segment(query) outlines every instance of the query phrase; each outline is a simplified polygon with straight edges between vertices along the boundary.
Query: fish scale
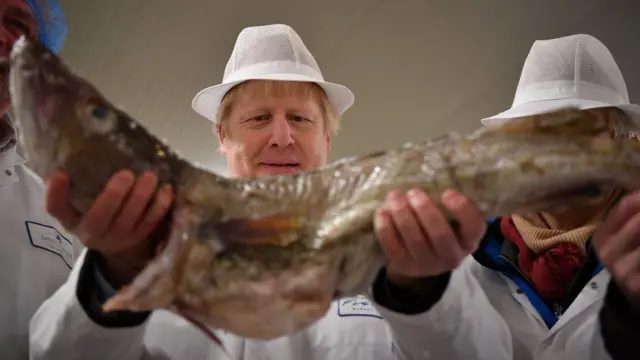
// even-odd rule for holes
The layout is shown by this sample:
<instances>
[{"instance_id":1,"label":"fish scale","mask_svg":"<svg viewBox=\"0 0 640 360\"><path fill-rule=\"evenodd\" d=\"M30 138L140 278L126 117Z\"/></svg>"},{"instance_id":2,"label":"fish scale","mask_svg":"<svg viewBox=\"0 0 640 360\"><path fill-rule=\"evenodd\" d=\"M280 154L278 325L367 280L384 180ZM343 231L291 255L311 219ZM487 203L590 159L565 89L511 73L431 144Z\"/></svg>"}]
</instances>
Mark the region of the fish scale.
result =
<instances>
[{"instance_id":1,"label":"fish scale","mask_svg":"<svg viewBox=\"0 0 640 360\"><path fill-rule=\"evenodd\" d=\"M21 141L31 167L43 178L60 169L71 176L70 202L80 214L84 214L113 174L122 169L156 171L160 185L169 184L175 188L175 203L157 233L166 245L154 254L140 274L105 303L102 311L168 309L186 318L216 341L220 341L209 328L224 330L246 338L274 339L306 328L324 316L336 297L366 294L386 262L373 230L373 216L391 190L423 189L439 207L443 191L454 188L465 194L487 217L550 209L593 194L586 190L604 186L618 186L632 191L640 186L640 144L634 139L595 138L609 128L588 112L570 108L507 122L503 126L483 128L465 136L453 133L383 151L341 159L310 172L255 178L227 178L189 162L163 141L151 134L145 127L106 99L90 82L72 72L61 59L36 41L22 37L15 43L11 54L10 89ZM636 130L635 123L624 124Z\"/></svg>"}]
</instances>

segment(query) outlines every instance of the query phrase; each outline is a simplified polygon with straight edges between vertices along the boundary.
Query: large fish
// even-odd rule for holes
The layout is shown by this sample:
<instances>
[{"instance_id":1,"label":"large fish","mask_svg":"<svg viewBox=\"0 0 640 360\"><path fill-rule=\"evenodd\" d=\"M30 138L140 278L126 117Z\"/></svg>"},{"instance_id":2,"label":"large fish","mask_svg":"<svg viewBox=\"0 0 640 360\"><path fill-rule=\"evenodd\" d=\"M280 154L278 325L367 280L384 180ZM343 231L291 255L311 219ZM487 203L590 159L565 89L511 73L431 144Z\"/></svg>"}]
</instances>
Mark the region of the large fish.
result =
<instances>
[{"instance_id":1,"label":"large fish","mask_svg":"<svg viewBox=\"0 0 640 360\"><path fill-rule=\"evenodd\" d=\"M10 86L20 137L31 167L43 178L59 168L71 176L70 202L80 213L85 212L113 173L124 168L156 171L161 183L175 186L176 198L172 214L164 222L170 225L167 243L132 283L122 289L104 305L105 311L168 309L188 318L206 332L208 327L223 329L247 338L272 339L307 327L324 316L334 298L365 293L385 262L373 232L372 216L390 190L424 189L434 200L446 189L457 189L474 201L487 217L544 209L584 194L586 189L614 186L636 189L640 178L640 145L634 140L617 140L596 136L610 130L607 124L580 110L568 109L522 119L497 128L484 128L466 136L451 134L420 143L407 144L396 149L343 159L314 171L261 178L230 179L192 165L103 96L93 85L71 72L57 56L38 43L23 37L15 43L11 56Z\"/></svg>"}]
</instances>

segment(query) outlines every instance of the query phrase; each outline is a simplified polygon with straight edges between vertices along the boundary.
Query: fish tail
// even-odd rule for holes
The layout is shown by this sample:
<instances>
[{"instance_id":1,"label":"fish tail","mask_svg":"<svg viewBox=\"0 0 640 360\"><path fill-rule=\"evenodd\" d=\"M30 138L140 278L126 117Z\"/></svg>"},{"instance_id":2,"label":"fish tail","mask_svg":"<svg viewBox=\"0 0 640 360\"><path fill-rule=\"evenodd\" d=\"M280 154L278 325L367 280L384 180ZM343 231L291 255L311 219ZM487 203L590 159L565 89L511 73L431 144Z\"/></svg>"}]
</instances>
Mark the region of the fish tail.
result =
<instances>
[{"instance_id":1,"label":"fish tail","mask_svg":"<svg viewBox=\"0 0 640 360\"><path fill-rule=\"evenodd\" d=\"M196 220L188 209L184 207L176 207L173 213L173 220L166 245L159 255L154 258L131 283L123 287L112 297L107 300L102 308L104 312L121 310L138 311L145 311L162 308L169 308L175 301L177 296L176 287L180 279L185 261L184 261L189 249L189 232L194 229L193 225Z\"/></svg>"}]
</instances>

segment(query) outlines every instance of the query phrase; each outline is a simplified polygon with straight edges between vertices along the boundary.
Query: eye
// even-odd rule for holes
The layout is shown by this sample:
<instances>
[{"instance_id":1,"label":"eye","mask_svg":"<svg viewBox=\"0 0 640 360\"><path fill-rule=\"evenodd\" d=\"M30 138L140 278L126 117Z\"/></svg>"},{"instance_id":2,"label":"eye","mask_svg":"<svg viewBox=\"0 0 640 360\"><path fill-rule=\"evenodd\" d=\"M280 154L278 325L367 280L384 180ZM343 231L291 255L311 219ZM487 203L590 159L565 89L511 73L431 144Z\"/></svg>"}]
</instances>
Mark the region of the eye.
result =
<instances>
[{"instance_id":1,"label":"eye","mask_svg":"<svg viewBox=\"0 0 640 360\"><path fill-rule=\"evenodd\" d=\"M103 120L107 118L109 114L109 110L106 107L98 105L94 107L92 111L92 116L98 119Z\"/></svg>"},{"instance_id":2,"label":"eye","mask_svg":"<svg viewBox=\"0 0 640 360\"><path fill-rule=\"evenodd\" d=\"M289 121L295 122L298 123L308 123L313 121L303 116L297 115L289 115L288 117Z\"/></svg>"},{"instance_id":3,"label":"eye","mask_svg":"<svg viewBox=\"0 0 640 360\"><path fill-rule=\"evenodd\" d=\"M253 120L258 121L263 121L268 120L270 116L267 114L262 114L264 115L259 115L252 118Z\"/></svg>"},{"instance_id":4,"label":"eye","mask_svg":"<svg viewBox=\"0 0 640 360\"><path fill-rule=\"evenodd\" d=\"M88 116L88 121L85 122L85 126L90 132L101 134L106 134L117 130L118 118L118 114L113 109L101 102L97 102L95 103L89 104L85 111Z\"/></svg>"}]
</instances>

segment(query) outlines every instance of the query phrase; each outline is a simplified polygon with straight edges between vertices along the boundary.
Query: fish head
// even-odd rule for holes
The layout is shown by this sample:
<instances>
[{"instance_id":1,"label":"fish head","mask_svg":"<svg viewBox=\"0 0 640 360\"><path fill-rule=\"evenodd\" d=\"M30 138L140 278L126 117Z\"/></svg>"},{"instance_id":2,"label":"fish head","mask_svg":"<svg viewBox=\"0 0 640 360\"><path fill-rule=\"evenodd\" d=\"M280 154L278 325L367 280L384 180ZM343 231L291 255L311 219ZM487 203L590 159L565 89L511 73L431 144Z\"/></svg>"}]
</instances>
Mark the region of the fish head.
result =
<instances>
[{"instance_id":1,"label":"fish head","mask_svg":"<svg viewBox=\"0 0 640 360\"><path fill-rule=\"evenodd\" d=\"M640 189L640 141L631 137L613 136L612 125L606 120L587 110L571 107L546 113L522 118L477 132L482 147L473 149L481 154L480 167L488 166L482 170L471 169L471 175L462 175L476 183L483 183L482 188L487 189L492 187L489 183L500 183L501 207L518 214L545 211L564 211L600 203L605 198L609 198L613 194L631 192ZM637 132L637 125L630 119L620 119L625 128ZM493 174L484 179L477 174ZM494 173L491 169L501 169Z\"/></svg>"},{"instance_id":2,"label":"fish head","mask_svg":"<svg viewBox=\"0 0 640 360\"><path fill-rule=\"evenodd\" d=\"M37 41L23 36L14 43L10 60L10 87L13 109L17 119L18 132L28 158L36 166L40 163L56 163L55 159L50 158L40 162L38 156L50 157L81 148L83 142L88 138L94 136L103 136L115 131L118 127L119 115L113 106L91 85L72 73L58 57Z\"/></svg>"}]
</instances>

